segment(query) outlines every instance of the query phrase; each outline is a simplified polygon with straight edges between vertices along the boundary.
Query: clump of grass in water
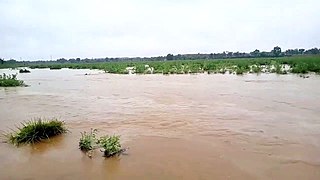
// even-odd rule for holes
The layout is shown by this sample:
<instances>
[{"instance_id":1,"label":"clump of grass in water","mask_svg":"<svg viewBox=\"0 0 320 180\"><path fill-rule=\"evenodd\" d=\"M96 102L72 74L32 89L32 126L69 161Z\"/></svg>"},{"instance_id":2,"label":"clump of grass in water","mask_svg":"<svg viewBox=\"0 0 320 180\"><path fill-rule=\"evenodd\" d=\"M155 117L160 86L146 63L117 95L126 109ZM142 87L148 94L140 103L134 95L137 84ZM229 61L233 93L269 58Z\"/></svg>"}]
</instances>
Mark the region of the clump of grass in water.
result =
<instances>
[{"instance_id":1,"label":"clump of grass in water","mask_svg":"<svg viewBox=\"0 0 320 180\"><path fill-rule=\"evenodd\" d=\"M120 136L112 135L114 136L103 136L99 138L95 137L97 136L97 129L91 129L91 133L87 133L85 130L82 134L81 132L81 137L79 143L79 147L82 151L86 152L89 157L91 158L92 156L93 150L97 148L102 148L104 153L105 158L106 157L111 157L118 154L122 153L126 151L126 149L121 149L120 138Z\"/></svg>"},{"instance_id":2,"label":"clump of grass in water","mask_svg":"<svg viewBox=\"0 0 320 180\"><path fill-rule=\"evenodd\" d=\"M4 73L3 75L0 75L0 87L10 87L25 86L24 82L22 80L18 80L16 76L18 75L16 74L8 75Z\"/></svg>"},{"instance_id":3,"label":"clump of grass in water","mask_svg":"<svg viewBox=\"0 0 320 180\"><path fill-rule=\"evenodd\" d=\"M15 145L27 144L39 142L45 139L49 139L51 137L62 134L67 132L67 128L65 127L65 123L56 119L46 120L39 118L40 119L33 120L23 123L22 122L22 127L18 127L18 130L15 132L7 134L8 140L11 143Z\"/></svg>"},{"instance_id":4,"label":"clump of grass in water","mask_svg":"<svg viewBox=\"0 0 320 180\"><path fill-rule=\"evenodd\" d=\"M104 149L104 156L106 157L110 157L122 152L123 151L125 150L121 149L120 138L120 136L112 135L114 136L106 136L100 137L99 141L100 147Z\"/></svg>"},{"instance_id":5,"label":"clump of grass in water","mask_svg":"<svg viewBox=\"0 0 320 180\"><path fill-rule=\"evenodd\" d=\"M91 129L91 132L89 133L88 134L85 130L82 134L81 132L81 137L79 143L79 147L81 150L86 152L92 150L96 147L97 141L96 137L97 129Z\"/></svg>"}]
</instances>

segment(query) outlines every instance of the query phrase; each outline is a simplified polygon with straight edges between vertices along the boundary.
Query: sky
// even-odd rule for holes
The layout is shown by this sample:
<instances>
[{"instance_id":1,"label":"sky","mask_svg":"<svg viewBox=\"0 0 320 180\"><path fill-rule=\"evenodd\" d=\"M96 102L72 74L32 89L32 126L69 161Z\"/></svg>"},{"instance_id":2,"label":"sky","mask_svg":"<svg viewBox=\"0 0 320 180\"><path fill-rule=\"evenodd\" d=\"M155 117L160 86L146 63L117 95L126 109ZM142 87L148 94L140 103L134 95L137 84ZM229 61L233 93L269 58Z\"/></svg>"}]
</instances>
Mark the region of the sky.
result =
<instances>
[{"instance_id":1,"label":"sky","mask_svg":"<svg viewBox=\"0 0 320 180\"><path fill-rule=\"evenodd\" d=\"M47 60L61 58L77 58L136 57L164 56L169 53L177 54L198 53L216 53L226 51L250 52L256 49L270 51L275 46L279 46L283 49L296 48L307 48L320 47L320 0L314 0L191 0L0 0L0 58L22 60Z\"/></svg>"}]
</instances>

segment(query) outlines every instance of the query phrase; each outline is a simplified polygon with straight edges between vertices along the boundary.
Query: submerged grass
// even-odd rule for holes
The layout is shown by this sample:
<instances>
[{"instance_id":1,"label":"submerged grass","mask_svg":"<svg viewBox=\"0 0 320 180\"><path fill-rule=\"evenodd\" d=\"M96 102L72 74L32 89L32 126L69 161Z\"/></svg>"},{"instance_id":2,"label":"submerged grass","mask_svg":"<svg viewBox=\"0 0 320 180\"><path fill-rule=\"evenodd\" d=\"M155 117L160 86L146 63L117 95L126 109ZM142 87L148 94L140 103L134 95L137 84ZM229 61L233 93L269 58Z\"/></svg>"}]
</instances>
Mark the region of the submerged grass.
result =
<instances>
[{"instance_id":1,"label":"submerged grass","mask_svg":"<svg viewBox=\"0 0 320 180\"><path fill-rule=\"evenodd\" d=\"M97 143L96 135L97 133L97 129L91 129L91 132L89 133L88 134L85 130L82 134L81 132L81 137L79 143L79 147L81 150L86 152L92 150L96 147Z\"/></svg>"},{"instance_id":2,"label":"submerged grass","mask_svg":"<svg viewBox=\"0 0 320 180\"><path fill-rule=\"evenodd\" d=\"M126 149L121 149L120 138L120 136L113 135L111 136L108 135L97 138L97 129L91 129L91 132L89 133L85 131L81 133L81 137L79 143L79 147L82 151L86 152L91 159L93 150L99 148L103 149L102 152L104 152L104 156L107 157L111 157L126 151Z\"/></svg>"},{"instance_id":3,"label":"submerged grass","mask_svg":"<svg viewBox=\"0 0 320 180\"><path fill-rule=\"evenodd\" d=\"M22 127L18 127L18 128L15 132L7 134L6 136L7 136L9 142L15 145L27 144L39 142L45 139L50 139L48 138L61 134L68 132L64 122L59 120L55 118L49 120L45 120L40 118L37 119L33 120L23 123L22 122Z\"/></svg>"},{"instance_id":4,"label":"submerged grass","mask_svg":"<svg viewBox=\"0 0 320 180\"><path fill-rule=\"evenodd\" d=\"M99 141L100 147L104 149L104 155L105 157L109 157L113 156L122 151L120 141L120 136L112 135L114 136L106 136L100 137Z\"/></svg>"},{"instance_id":5,"label":"submerged grass","mask_svg":"<svg viewBox=\"0 0 320 180\"><path fill-rule=\"evenodd\" d=\"M18 80L16 76L17 76L16 74L8 75L4 73L3 75L0 75L0 87L10 87L25 86L24 82L22 80Z\"/></svg>"}]
</instances>

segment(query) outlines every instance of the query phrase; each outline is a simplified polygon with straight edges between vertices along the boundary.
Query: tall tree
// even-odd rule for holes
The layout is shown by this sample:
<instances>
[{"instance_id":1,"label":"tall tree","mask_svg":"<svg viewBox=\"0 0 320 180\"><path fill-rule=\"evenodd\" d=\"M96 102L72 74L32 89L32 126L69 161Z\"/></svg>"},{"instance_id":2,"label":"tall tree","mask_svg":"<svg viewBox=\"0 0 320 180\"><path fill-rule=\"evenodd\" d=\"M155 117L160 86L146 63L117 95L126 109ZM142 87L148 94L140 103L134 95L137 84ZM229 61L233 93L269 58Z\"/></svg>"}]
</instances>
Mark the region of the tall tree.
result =
<instances>
[{"instance_id":1,"label":"tall tree","mask_svg":"<svg viewBox=\"0 0 320 180\"><path fill-rule=\"evenodd\" d=\"M274 49L272 51L272 52L275 56L279 56L281 53L281 48L278 46L274 47Z\"/></svg>"},{"instance_id":2,"label":"tall tree","mask_svg":"<svg viewBox=\"0 0 320 180\"><path fill-rule=\"evenodd\" d=\"M299 53L302 54L305 52L305 49L299 49Z\"/></svg>"},{"instance_id":3,"label":"tall tree","mask_svg":"<svg viewBox=\"0 0 320 180\"><path fill-rule=\"evenodd\" d=\"M173 60L174 59L174 55L172 54L168 54L166 58L168 60Z\"/></svg>"},{"instance_id":4,"label":"tall tree","mask_svg":"<svg viewBox=\"0 0 320 180\"><path fill-rule=\"evenodd\" d=\"M260 51L257 49L252 52L250 54L255 57L259 57L260 55Z\"/></svg>"}]
</instances>

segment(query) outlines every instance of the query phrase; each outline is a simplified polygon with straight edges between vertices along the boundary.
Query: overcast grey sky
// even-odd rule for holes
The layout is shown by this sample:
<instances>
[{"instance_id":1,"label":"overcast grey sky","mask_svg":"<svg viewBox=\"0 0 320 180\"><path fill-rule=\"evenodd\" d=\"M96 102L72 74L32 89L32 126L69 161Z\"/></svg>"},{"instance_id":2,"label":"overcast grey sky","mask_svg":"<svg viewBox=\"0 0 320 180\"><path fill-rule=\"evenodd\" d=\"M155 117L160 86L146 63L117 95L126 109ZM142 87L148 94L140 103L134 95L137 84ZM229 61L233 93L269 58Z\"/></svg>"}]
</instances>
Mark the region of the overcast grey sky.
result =
<instances>
[{"instance_id":1,"label":"overcast grey sky","mask_svg":"<svg viewBox=\"0 0 320 180\"><path fill-rule=\"evenodd\" d=\"M279 45L284 49L291 48L311 48L320 46L320 0L314 0L190 0L48 0L0 0L0 57L7 59L11 58L27 60L50 59L51 54L54 60L61 57L69 58L76 57L84 58L99 57L152 56L165 55L169 53L205 53L229 51L243 51L250 52L257 48L261 50L271 50L274 46Z\"/></svg>"}]
</instances>

